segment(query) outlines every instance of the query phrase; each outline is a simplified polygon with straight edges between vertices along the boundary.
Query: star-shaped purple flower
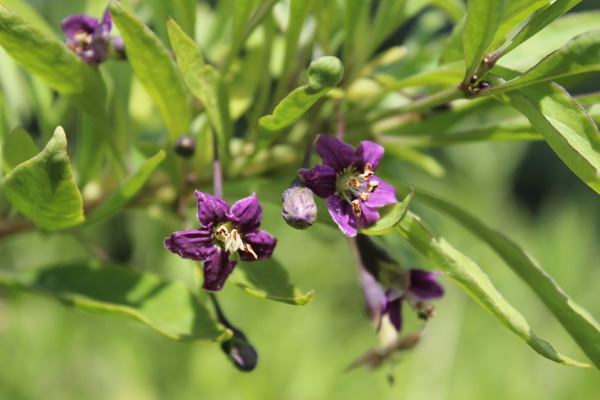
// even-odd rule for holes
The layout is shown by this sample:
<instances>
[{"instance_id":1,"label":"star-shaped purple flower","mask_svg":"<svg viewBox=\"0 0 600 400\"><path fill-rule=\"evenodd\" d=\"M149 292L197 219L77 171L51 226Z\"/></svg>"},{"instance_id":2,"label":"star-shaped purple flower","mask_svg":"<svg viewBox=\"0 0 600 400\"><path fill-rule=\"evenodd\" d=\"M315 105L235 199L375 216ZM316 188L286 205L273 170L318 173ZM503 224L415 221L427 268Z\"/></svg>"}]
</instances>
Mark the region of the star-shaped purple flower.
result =
<instances>
[{"instance_id":1,"label":"star-shaped purple flower","mask_svg":"<svg viewBox=\"0 0 600 400\"><path fill-rule=\"evenodd\" d=\"M61 28L68 38L67 45L72 50L83 60L88 63L99 63L103 61L107 58L111 44L118 50L122 51L122 38L109 38L109 34L112 27L112 19L107 9L101 21L95 18L85 15L70 15L61 22Z\"/></svg>"},{"instance_id":2,"label":"star-shaped purple flower","mask_svg":"<svg viewBox=\"0 0 600 400\"><path fill-rule=\"evenodd\" d=\"M408 288L403 292L393 289L387 290L384 295L381 304L381 316L388 315L393 326L400 332L402 325L402 302L407 300L419 314L420 318L427 319L433 315L433 307L427 304L429 301L441 298L444 294L444 290L437 280L437 273L418 269L411 269L408 271L409 281Z\"/></svg>"},{"instance_id":3,"label":"star-shaped purple flower","mask_svg":"<svg viewBox=\"0 0 600 400\"><path fill-rule=\"evenodd\" d=\"M374 174L384 153L383 147L373 142L367 141L362 141L356 149L337 138L325 135L319 135L315 143L315 147L317 152L323 160L323 164L314 166L310 169L301 169L299 173L303 181L314 193L323 198L327 198L326 204L333 219L345 235L351 237L356 236L358 229L375 223L379 218L377 208L397 202L395 190L393 186L384 182Z\"/></svg>"},{"instance_id":4,"label":"star-shaped purple flower","mask_svg":"<svg viewBox=\"0 0 600 400\"><path fill-rule=\"evenodd\" d=\"M273 253L277 240L266 232L258 230L262 216L262 208L255 194L238 201L231 206L220 198L198 191L194 192L198 200L198 209L197 218L202 226L200 229L176 232L164 240L164 244L167 249L184 258L204 262L204 279L203 288L207 290L216 291L220 290L240 259L246 261L269 258Z\"/></svg>"}]
</instances>

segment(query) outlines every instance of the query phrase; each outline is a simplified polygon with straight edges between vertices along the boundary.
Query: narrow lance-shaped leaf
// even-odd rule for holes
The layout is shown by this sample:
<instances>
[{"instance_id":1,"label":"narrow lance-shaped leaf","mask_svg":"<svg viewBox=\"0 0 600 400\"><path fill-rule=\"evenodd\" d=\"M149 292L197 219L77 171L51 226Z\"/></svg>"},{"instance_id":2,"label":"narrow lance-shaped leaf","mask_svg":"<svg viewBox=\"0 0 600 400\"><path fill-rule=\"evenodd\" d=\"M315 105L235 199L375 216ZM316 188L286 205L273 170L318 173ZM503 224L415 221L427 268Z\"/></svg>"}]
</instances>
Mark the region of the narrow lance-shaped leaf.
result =
<instances>
[{"instance_id":1,"label":"narrow lance-shaped leaf","mask_svg":"<svg viewBox=\"0 0 600 400\"><path fill-rule=\"evenodd\" d=\"M19 211L34 222L38 227L48 230L55 230L67 228L81 223L84 219L81 195L74 181L69 158L67 154L67 144L65 132L62 127L57 127L51 139L41 153L16 167L1 181L1 188L9 202Z\"/></svg>"},{"instance_id":2,"label":"narrow lance-shaped leaf","mask_svg":"<svg viewBox=\"0 0 600 400\"><path fill-rule=\"evenodd\" d=\"M226 158L229 153L229 139L231 135L232 127L229 112L227 90L218 71L210 65L204 63L201 52L195 42L188 36L184 32L173 19L169 19L167 25L169 37L185 82L195 97L201 101L204 107L212 125L216 132L219 144L220 154Z\"/></svg>"},{"instance_id":3,"label":"narrow lance-shaped leaf","mask_svg":"<svg viewBox=\"0 0 600 400\"><path fill-rule=\"evenodd\" d=\"M466 73L463 82L463 86L467 85L478 68L493 40L500 23L504 7L504 0L469 0L467 3L467 16L463 32L463 44L466 67Z\"/></svg>"},{"instance_id":4,"label":"narrow lance-shaped leaf","mask_svg":"<svg viewBox=\"0 0 600 400\"><path fill-rule=\"evenodd\" d=\"M508 265L530 286L598 368L600 368L600 324L585 310L566 294L563 290L543 269L537 262L516 244L508 238L487 226L483 222L459 207L434 195L419 190L418 195L419 201L440 211L452 217L486 243L503 258Z\"/></svg>"},{"instance_id":5,"label":"narrow lance-shaped leaf","mask_svg":"<svg viewBox=\"0 0 600 400\"><path fill-rule=\"evenodd\" d=\"M45 34L3 6L0 6L0 44L17 63L33 74L39 77L51 87L60 93L66 95L73 95L90 113L97 113L103 109L106 89L98 71L88 65L62 42Z\"/></svg>"},{"instance_id":6,"label":"narrow lance-shaped leaf","mask_svg":"<svg viewBox=\"0 0 600 400\"><path fill-rule=\"evenodd\" d=\"M191 112L188 102L188 95L174 60L167 49L156 35L146 26L132 15L116 0L112 0L109 7L111 15L115 24L123 38L128 59L135 74L157 106L168 130L170 140L174 142L179 137L187 132L191 118Z\"/></svg>"},{"instance_id":7,"label":"narrow lance-shaped leaf","mask_svg":"<svg viewBox=\"0 0 600 400\"><path fill-rule=\"evenodd\" d=\"M231 337L231 332L216 322L195 294L182 284L162 279L152 274L139 272L122 266L77 264L57 266L12 273L0 272L0 284L53 296L72 307L89 312L117 316L125 316L139 321L149 326L161 334L173 340L190 341L221 341Z\"/></svg>"},{"instance_id":8,"label":"narrow lance-shaped leaf","mask_svg":"<svg viewBox=\"0 0 600 400\"><path fill-rule=\"evenodd\" d=\"M409 212L398 226L398 230L405 239L453 280L468 294L504 326L520 338L541 355L560 364L584 367L590 366L557 353L551 345L534 334L531 328L525 319L513 306L508 303L477 264L454 248L440 236L435 233L416 216Z\"/></svg>"},{"instance_id":9,"label":"narrow lance-shaped leaf","mask_svg":"<svg viewBox=\"0 0 600 400\"><path fill-rule=\"evenodd\" d=\"M600 70L600 29L577 36L564 46L547 56L533 67L523 74L507 82L494 87L489 90L488 94L502 92L516 89L545 81L553 81L562 77L596 71Z\"/></svg>"},{"instance_id":10,"label":"narrow lance-shaped leaf","mask_svg":"<svg viewBox=\"0 0 600 400\"><path fill-rule=\"evenodd\" d=\"M281 97L287 84L291 72L298 62L297 50L301 32L305 21L312 6L313 0L291 0L289 8L289 16L285 38L285 53L282 59L283 63L277 88L275 92L275 98L277 99Z\"/></svg>"},{"instance_id":11,"label":"narrow lance-shaped leaf","mask_svg":"<svg viewBox=\"0 0 600 400\"><path fill-rule=\"evenodd\" d=\"M304 305L310 302L314 296L313 289L305 293L290 283L287 271L275 260L271 258L250 263L241 262L237 267L233 274L229 279L230 282L247 292L256 296L295 305Z\"/></svg>"},{"instance_id":12,"label":"narrow lance-shaped leaf","mask_svg":"<svg viewBox=\"0 0 600 400\"><path fill-rule=\"evenodd\" d=\"M117 213L120 209L127 205L130 200L137 195L158 165L164 160L166 153L162 150L152 157L145 161L138 171L126 179L108 198L104 200L102 204L93 210L88 216L86 222L87 225L97 222Z\"/></svg>"},{"instance_id":13,"label":"narrow lance-shaped leaf","mask_svg":"<svg viewBox=\"0 0 600 400\"><path fill-rule=\"evenodd\" d=\"M507 1L505 5L503 15L500 24L493 41L495 43L494 48L500 47L506 40L506 35L510 33L515 28L531 17L535 12L539 12L549 6L550 6L551 0L520 0L518 1Z\"/></svg>"},{"instance_id":14,"label":"narrow lance-shaped leaf","mask_svg":"<svg viewBox=\"0 0 600 400\"><path fill-rule=\"evenodd\" d=\"M292 124L299 118L320 98L336 86L341 80L343 76L344 67L338 58L331 56L323 56L313 61L309 67L308 74L309 83L296 89L286 96L276 107L272 115L263 116L259 122L261 127L269 132L276 132ZM269 136L267 132L264 133Z\"/></svg>"},{"instance_id":15,"label":"narrow lance-shaped leaf","mask_svg":"<svg viewBox=\"0 0 600 400\"><path fill-rule=\"evenodd\" d=\"M534 128L543 135L545 139L553 150L570 169L591 188L600 194L600 133L597 126L582 106L577 103L563 88L553 83L541 83L518 91L512 91L497 95L498 98L514 107L528 118Z\"/></svg>"},{"instance_id":16,"label":"narrow lance-shaped leaf","mask_svg":"<svg viewBox=\"0 0 600 400\"><path fill-rule=\"evenodd\" d=\"M505 55L529 39L552 22L564 14L573 7L578 4L581 0L557 0L546 8L534 15L514 38L508 46L501 51L501 56Z\"/></svg>"}]
</instances>

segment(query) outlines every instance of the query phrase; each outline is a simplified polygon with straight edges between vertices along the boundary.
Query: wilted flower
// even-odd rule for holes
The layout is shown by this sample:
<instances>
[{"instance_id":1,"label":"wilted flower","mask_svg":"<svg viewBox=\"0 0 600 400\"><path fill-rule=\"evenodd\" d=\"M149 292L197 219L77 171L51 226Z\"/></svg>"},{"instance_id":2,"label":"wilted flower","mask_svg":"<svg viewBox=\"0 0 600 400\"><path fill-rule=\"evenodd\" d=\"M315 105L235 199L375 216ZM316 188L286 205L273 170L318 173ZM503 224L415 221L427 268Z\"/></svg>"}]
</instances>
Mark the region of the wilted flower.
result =
<instances>
[{"instance_id":1,"label":"wilted flower","mask_svg":"<svg viewBox=\"0 0 600 400\"><path fill-rule=\"evenodd\" d=\"M304 184L299 179L295 179L289 187L284 192L282 196L283 203L281 214L287 224L297 229L305 229L313 225L317 217L317 208L314 199L313 192Z\"/></svg>"},{"instance_id":2,"label":"wilted flower","mask_svg":"<svg viewBox=\"0 0 600 400\"><path fill-rule=\"evenodd\" d=\"M262 209L255 194L236 202L230 207L228 203L221 199L196 190L195 194L198 200L198 210L197 217L202 227L198 229L174 233L164 241L165 247L172 252L184 258L204 262L204 278L203 289L217 291L223 287L224 283L235 267L239 259L246 261L269 258L273 253L277 240L266 232L258 230L262 216Z\"/></svg>"},{"instance_id":3,"label":"wilted flower","mask_svg":"<svg viewBox=\"0 0 600 400\"><path fill-rule=\"evenodd\" d=\"M374 174L384 152L383 147L373 142L367 141L362 141L356 149L337 138L320 134L316 141L315 146L317 152L323 160L323 165L317 165L309 169L301 169L299 173L302 179L311 190L320 197L327 198L326 204L332 217L344 234L350 237L356 236L358 228L365 227L374 223L380 218L377 208L397 202L394 186L384 182Z\"/></svg>"},{"instance_id":4,"label":"wilted flower","mask_svg":"<svg viewBox=\"0 0 600 400\"><path fill-rule=\"evenodd\" d=\"M426 319L433 315L433 307L427 302L443 297L444 290L437 280L438 273L417 269L404 270L384 250L366 235L358 235L356 240L358 252L361 259L361 281L367 309L372 318L379 324L382 318L387 314L393 326L400 332L402 325L402 302L407 301L418 313L421 318Z\"/></svg>"},{"instance_id":5,"label":"wilted flower","mask_svg":"<svg viewBox=\"0 0 600 400\"><path fill-rule=\"evenodd\" d=\"M112 19L107 9L101 21L95 18L85 15L72 15L64 19L61 23L61 28L68 38L67 45L72 50L83 60L88 63L99 63L103 61L107 58L111 48L122 57L124 55L122 38L117 37L113 38L109 38L109 34L112 27Z\"/></svg>"},{"instance_id":6,"label":"wilted flower","mask_svg":"<svg viewBox=\"0 0 600 400\"><path fill-rule=\"evenodd\" d=\"M381 311L381 315L388 315L393 326L400 332L402 325L402 301L408 301L418 313L421 318L427 319L433 315L433 307L426 303L429 301L441 298L444 293L444 289L436 279L437 273L418 269L410 269L408 273L409 279L409 287L403 292L393 289L386 291L382 304Z\"/></svg>"}]
</instances>

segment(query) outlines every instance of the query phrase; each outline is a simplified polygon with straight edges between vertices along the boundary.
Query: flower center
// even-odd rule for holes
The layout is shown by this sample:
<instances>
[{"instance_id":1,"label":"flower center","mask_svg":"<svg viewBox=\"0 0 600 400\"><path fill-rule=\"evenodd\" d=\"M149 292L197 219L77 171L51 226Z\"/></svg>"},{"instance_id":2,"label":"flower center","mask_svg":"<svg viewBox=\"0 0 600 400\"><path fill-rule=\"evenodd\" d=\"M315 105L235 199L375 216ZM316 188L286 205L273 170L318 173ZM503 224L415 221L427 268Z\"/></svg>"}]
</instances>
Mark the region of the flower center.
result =
<instances>
[{"instance_id":1,"label":"flower center","mask_svg":"<svg viewBox=\"0 0 600 400\"><path fill-rule=\"evenodd\" d=\"M250 254L255 258L253 259L258 259L257 255L254 251L250 244L243 243L241 236L237 229L233 228L230 224L222 224L214 230L214 235L215 239L221 242L221 246L223 247L225 251L229 252L233 255L235 254L237 257L237 252L241 250Z\"/></svg>"},{"instance_id":2,"label":"flower center","mask_svg":"<svg viewBox=\"0 0 600 400\"><path fill-rule=\"evenodd\" d=\"M361 201L365 202L369 200L371 193L373 193L379 184L379 181L374 180L370 180L374 175L371 164L366 162L362 173L354 167L349 167L345 169L338 175L336 183L336 193L343 199L347 201L351 204L353 213L357 217L362 216Z\"/></svg>"}]
</instances>

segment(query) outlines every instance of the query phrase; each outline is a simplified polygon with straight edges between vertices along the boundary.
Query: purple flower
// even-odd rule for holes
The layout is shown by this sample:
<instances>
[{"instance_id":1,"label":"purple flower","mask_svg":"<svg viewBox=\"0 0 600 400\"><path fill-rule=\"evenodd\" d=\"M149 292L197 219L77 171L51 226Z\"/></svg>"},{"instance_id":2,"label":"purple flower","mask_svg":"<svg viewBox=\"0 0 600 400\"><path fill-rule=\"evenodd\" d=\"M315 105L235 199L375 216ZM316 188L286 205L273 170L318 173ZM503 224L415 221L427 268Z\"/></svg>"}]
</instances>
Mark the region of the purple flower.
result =
<instances>
[{"instance_id":1,"label":"purple flower","mask_svg":"<svg viewBox=\"0 0 600 400\"><path fill-rule=\"evenodd\" d=\"M184 258L204 262L204 278L203 289L217 291L222 288L227 277L231 274L239 259L246 261L269 258L273 253L277 240L266 232L258 230L262 216L262 209L255 194L236 202L230 207L228 203L221 199L198 191L194 191L198 201L198 210L197 217L202 227L198 229L174 233L164 241L165 247L172 252Z\"/></svg>"},{"instance_id":2,"label":"purple flower","mask_svg":"<svg viewBox=\"0 0 600 400\"><path fill-rule=\"evenodd\" d=\"M327 198L326 204L333 219L345 235L351 237L356 236L358 229L375 223L379 218L377 208L397 202L394 186L384 182L374 174L384 152L383 147L373 142L367 141L362 141L356 149L337 138L320 134L316 141L315 146L317 152L323 160L323 165L317 165L310 169L301 169L299 173L302 179L311 190L320 197Z\"/></svg>"},{"instance_id":3,"label":"purple flower","mask_svg":"<svg viewBox=\"0 0 600 400\"><path fill-rule=\"evenodd\" d=\"M108 36L112 27L112 20L107 8L102 21L86 15L72 15L64 19L61 23L61 28L68 38L67 45L73 51L83 60L88 63L100 63L106 59L110 50L111 44L116 48L117 52L122 51L122 42L121 38L115 38L114 44Z\"/></svg>"},{"instance_id":4,"label":"purple flower","mask_svg":"<svg viewBox=\"0 0 600 400\"><path fill-rule=\"evenodd\" d=\"M418 313L420 318L427 319L433 315L433 307L426 303L431 300L440 299L444 294L444 289L436 279L437 273L418 269L409 269L408 274L409 280L407 289L402 292L396 289L391 289L386 291L381 303L381 316L388 315L393 326L400 332L402 325L402 302L407 301Z\"/></svg>"}]
</instances>

